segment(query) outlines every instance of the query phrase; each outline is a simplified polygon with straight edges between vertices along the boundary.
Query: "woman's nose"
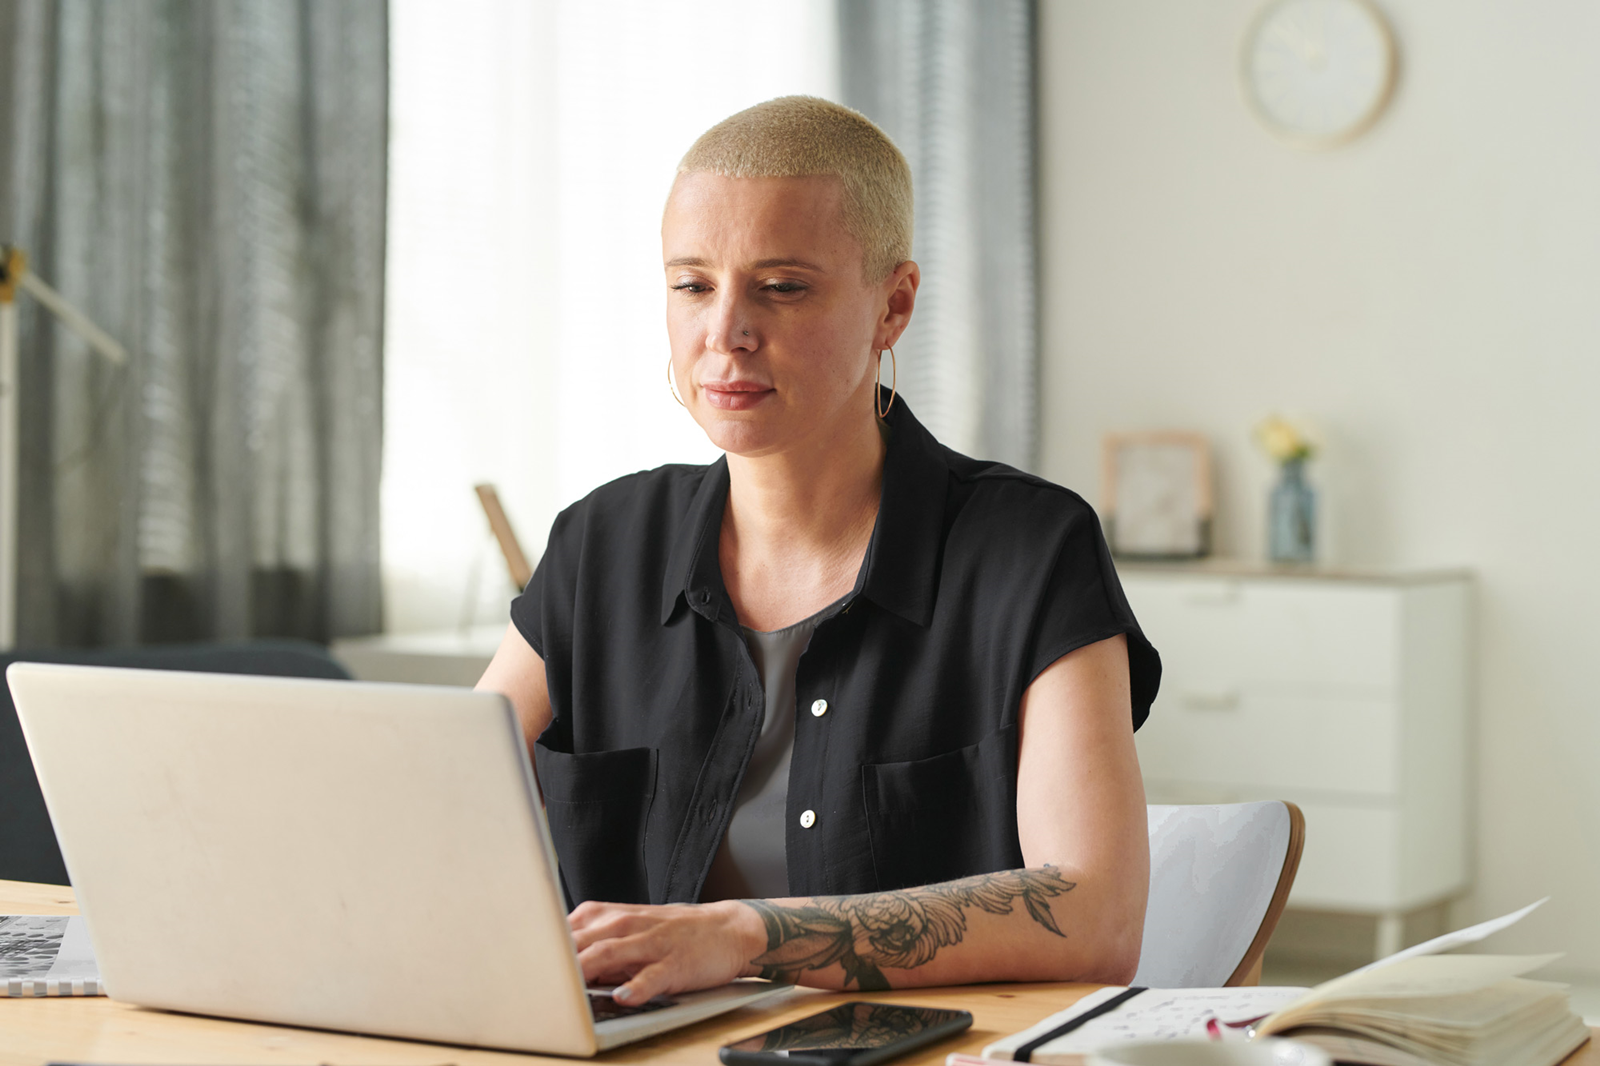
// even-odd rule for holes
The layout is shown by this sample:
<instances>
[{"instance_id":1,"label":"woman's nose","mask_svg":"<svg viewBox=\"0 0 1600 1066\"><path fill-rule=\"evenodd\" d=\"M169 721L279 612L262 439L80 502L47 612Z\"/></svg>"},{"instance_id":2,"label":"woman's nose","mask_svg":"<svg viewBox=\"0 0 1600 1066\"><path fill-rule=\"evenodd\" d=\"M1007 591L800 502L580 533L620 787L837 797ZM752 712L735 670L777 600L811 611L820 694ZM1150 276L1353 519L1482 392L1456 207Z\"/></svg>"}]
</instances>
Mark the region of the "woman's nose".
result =
<instances>
[{"instance_id":1,"label":"woman's nose","mask_svg":"<svg viewBox=\"0 0 1600 1066\"><path fill-rule=\"evenodd\" d=\"M727 354L753 351L758 343L757 336L745 303L736 296L724 296L717 301L708 330L707 349Z\"/></svg>"}]
</instances>

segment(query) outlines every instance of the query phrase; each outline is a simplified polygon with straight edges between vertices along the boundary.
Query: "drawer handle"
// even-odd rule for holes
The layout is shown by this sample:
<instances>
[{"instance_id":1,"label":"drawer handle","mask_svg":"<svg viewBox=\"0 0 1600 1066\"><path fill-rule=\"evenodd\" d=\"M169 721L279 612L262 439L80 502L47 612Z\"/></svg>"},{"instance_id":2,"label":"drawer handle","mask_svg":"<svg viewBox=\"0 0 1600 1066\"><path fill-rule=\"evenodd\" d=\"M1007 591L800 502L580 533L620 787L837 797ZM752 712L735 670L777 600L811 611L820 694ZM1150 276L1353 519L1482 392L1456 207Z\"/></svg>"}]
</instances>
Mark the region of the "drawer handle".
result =
<instances>
[{"instance_id":1,"label":"drawer handle","mask_svg":"<svg viewBox=\"0 0 1600 1066\"><path fill-rule=\"evenodd\" d=\"M1241 701L1240 695L1236 690L1212 691L1188 690L1180 694L1180 699L1184 706L1190 709L1200 711L1228 711L1237 710Z\"/></svg>"}]
</instances>

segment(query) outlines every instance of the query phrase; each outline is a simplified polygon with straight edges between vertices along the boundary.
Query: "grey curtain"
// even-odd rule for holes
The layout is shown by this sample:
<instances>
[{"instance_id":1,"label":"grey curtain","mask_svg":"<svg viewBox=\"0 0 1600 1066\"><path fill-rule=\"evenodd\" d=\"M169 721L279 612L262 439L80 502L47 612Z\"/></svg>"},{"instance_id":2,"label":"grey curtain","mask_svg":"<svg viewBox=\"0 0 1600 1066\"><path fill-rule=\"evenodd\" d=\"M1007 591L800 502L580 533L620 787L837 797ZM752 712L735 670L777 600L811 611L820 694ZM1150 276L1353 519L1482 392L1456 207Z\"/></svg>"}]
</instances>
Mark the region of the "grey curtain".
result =
<instances>
[{"instance_id":1,"label":"grey curtain","mask_svg":"<svg viewBox=\"0 0 1600 1066\"><path fill-rule=\"evenodd\" d=\"M19 641L26 645L76 645L271 635L323 638L379 628L378 523L387 123L387 9L383 0L224 2L205 0L0 0L0 239L28 249L34 269L129 349L129 367L110 367L21 297L22 447Z\"/></svg>"},{"instance_id":2,"label":"grey curtain","mask_svg":"<svg viewBox=\"0 0 1600 1066\"><path fill-rule=\"evenodd\" d=\"M897 142L912 166L916 199L915 258L923 270L923 284L911 326L897 349L900 388L935 435L956 450L1030 469L1035 464L1037 415L1037 334L1034 189L1034 5L1031 0L838 0L843 101L876 121Z\"/></svg>"}]
</instances>

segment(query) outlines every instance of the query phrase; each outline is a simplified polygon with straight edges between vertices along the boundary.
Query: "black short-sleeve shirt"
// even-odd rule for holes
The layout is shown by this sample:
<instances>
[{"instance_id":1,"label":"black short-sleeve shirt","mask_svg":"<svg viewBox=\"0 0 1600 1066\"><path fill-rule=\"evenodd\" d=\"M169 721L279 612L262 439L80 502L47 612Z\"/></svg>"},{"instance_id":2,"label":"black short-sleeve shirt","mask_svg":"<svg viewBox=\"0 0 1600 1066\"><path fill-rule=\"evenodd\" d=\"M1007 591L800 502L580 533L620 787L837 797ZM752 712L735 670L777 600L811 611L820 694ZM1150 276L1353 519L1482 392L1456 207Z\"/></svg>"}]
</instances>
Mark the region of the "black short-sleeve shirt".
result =
<instances>
[{"instance_id":1,"label":"black short-sleeve shirt","mask_svg":"<svg viewBox=\"0 0 1600 1066\"><path fill-rule=\"evenodd\" d=\"M1159 685L1160 662L1126 603L1095 513L1078 495L1002 464L969 459L938 444L901 401L891 410L880 509L856 584L842 609L820 622L799 667L785 839L791 893L842 894L905 887L1023 865L1016 820L1017 723L1020 698L1034 678L1066 652L1121 633L1128 637L1134 728L1143 722ZM724 833L764 714L761 684L722 581L717 547L728 487L726 459L707 466L667 466L609 482L559 515L533 579L512 605L512 620L544 662L554 718L533 752L569 901L694 902Z\"/></svg>"}]
</instances>

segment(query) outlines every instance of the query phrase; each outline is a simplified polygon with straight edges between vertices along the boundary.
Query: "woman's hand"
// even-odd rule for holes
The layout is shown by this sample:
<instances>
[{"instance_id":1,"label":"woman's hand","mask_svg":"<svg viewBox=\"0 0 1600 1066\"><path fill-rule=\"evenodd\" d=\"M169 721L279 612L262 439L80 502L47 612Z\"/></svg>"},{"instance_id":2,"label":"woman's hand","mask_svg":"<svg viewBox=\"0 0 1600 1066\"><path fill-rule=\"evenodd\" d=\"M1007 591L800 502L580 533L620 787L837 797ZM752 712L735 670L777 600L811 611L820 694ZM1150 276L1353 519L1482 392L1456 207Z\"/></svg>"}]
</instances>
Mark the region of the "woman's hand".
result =
<instances>
[{"instance_id":1,"label":"woman's hand","mask_svg":"<svg viewBox=\"0 0 1600 1066\"><path fill-rule=\"evenodd\" d=\"M760 972L750 961L767 949L764 921L750 906L732 900L706 904L640 905L583 902L568 915L585 982L619 984L613 996L622 1003L640 1004L658 995L709 988Z\"/></svg>"}]
</instances>

